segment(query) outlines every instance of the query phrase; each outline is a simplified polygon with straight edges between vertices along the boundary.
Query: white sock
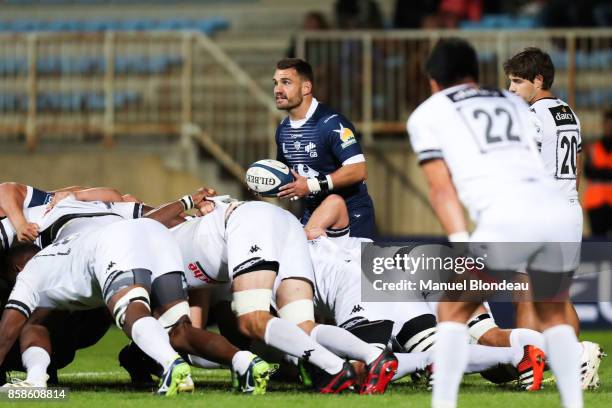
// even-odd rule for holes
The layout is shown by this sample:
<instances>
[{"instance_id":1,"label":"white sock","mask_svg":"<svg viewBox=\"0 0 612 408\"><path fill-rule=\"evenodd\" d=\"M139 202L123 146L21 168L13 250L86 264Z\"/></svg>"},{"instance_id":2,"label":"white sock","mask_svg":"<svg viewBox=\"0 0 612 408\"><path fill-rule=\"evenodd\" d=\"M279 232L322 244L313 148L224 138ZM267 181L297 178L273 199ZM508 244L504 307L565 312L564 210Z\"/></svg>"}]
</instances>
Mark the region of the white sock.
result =
<instances>
[{"instance_id":1,"label":"white sock","mask_svg":"<svg viewBox=\"0 0 612 408\"><path fill-rule=\"evenodd\" d=\"M422 370L430 364L432 363L431 358L432 356L430 352L417 352L415 353L395 353L395 356L398 360L398 367L397 371L392 380L393 381L397 380L418 370Z\"/></svg>"},{"instance_id":2,"label":"white sock","mask_svg":"<svg viewBox=\"0 0 612 408\"><path fill-rule=\"evenodd\" d=\"M27 371L27 379L25 380L38 383L46 383L47 377L47 369L50 363L50 356L47 351L40 347L33 346L26 349L22 354L22 362Z\"/></svg>"},{"instance_id":3,"label":"white sock","mask_svg":"<svg viewBox=\"0 0 612 408\"><path fill-rule=\"evenodd\" d=\"M442 407L447 408L456 406L460 383L465 369L467 365L469 352L468 347L469 336L467 327L465 324L454 322L442 322L437 325L436 339L433 352L434 359L433 360L435 376L432 399L432 407L437 408Z\"/></svg>"},{"instance_id":4,"label":"white sock","mask_svg":"<svg viewBox=\"0 0 612 408\"><path fill-rule=\"evenodd\" d=\"M371 363L379 357L382 352L380 348L365 342L346 330L339 327L319 324L312 331L310 335L312 339L328 349L338 356L363 361L367 364Z\"/></svg>"},{"instance_id":5,"label":"white sock","mask_svg":"<svg viewBox=\"0 0 612 408\"><path fill-rule=\"evenodd\" d=\"M511 347L515 347L521 350L521 354L525 345L531 345L535 346L541 350L546 354L546 345L545 340L542 333L538 332L534 330L524 328L520 328L511 330L509 338L510 344Z\"/></svg>"},{"instance_id":6,"label":"white sock","mask_svg":"<svg viewBox=\"0 0 612 408\"><path fill-rule=\"evenodd\" d=\"M509 347L492 347L473 344L469 344L468 348L469 354L467 367L465 373L474 373L483 371L500 364L514 364L514 360L516 357L516 349ZM515 365L522 359L523 354L521 350ZM437 371L436 373L436 381L437 379Z\"/></svg>"},{"instance_id":7,"label":"white sock","mask_svg":"<svg viewBox=\"0 0 612 408\"><path fill-rule=\"evenodd\" d=\"M214 362L198 356L189 354L189 358L193 366L194 366L207 369L215 369L222 368L222 365L218 363Z\"/></svg>"},{"instance_id":8,"label":"white sock","mask_svg":"<svg viewBox=\"0 0 612 408\"><path fill-rule=\"evenodd\" d=\"M150 316L139 318L132 326L132 339L141 350L160 364L165 372L177 356L177 352L171 347L169 337L167 333L159 321Z\"/></svg>"},{"instance_id":9,"label":"white sock","mask_svg":"<svg viewBox=\"0 0 612 408\"><path fill-rule=\"evenodd\" d=\"M251 361L251 357L254 354L249 351L239 351L232 357L232 368L236 371L241 375L245 373L249 367Z\"/></svg>"},{"instance_id":10,"label":"white sock","mask_svg":"<svg viewBox=\"0 0 612 408\"><path fill-rule=\"evenodd\" d=\"M567 408L583 408L583 403L580 374L580 346L578 342L573 328L569 325L564 324L555 326L548 329L543 332L547 347L548 353L548 362L553 372L556 377L557 387L560 393L563 406Z\"/></svg>"},{"instance_id":11,"label":"white sock","mask_svg":"<svg viewBox=\"0 0 612 408\"><path fill-rule=\"evenodd\" d=\"M273 318L267 323L265 334L265 343L295 357L302 358L320 368L331 374L337 374L342 368L343 364L343 360L339 357L335 355L313 340L303 331L296 325L288 321L277 318Z\"/></svg>"}]
</instances>

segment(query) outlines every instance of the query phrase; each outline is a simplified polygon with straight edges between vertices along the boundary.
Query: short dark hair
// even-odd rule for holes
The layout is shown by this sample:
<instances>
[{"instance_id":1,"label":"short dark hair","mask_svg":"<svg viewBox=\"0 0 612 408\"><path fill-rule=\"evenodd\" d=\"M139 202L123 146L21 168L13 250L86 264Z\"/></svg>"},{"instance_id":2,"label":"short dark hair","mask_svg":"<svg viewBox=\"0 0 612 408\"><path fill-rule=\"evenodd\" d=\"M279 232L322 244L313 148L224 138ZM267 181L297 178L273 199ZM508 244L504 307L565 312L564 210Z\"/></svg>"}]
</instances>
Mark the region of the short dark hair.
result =
<instances>
[{"instance_id":1,"label":"short dark hair","mask_svg":"<svg viewBox=\"0 0 612 408\"><path fill-rule=\"evenodd\" d=\"M533 82L537 75L543 76L543 89L550 89L554 81L555 69L549 54L536 47L530 47L523 50L506 61L503 66L506 75L512 75Z\"/></svg>"},{"instance_id":2,"label":"short dark hair","mask_svg":"<svg viewBox=\"0 0 612 408\"><path fill-rule=\"evenodd\" d=\"M464 80L469 78L475 81L479 80L479 72L477 54L473 47L465 40L458 38L449 38L439 40L432 51L426 63L425 69L429 77L439 83L442 87L446 88L457 84Z\"/></svg>"},{"instance_id":3,"label":"short dark hair","mask_svg":"<svg viewBox=\"0 0 612 408\"><path fill-rule=\"evenodd\" d=\"M307 61L297 58L285 58L278 61L275 68L282 70L289 69L293 68L302 79L309 81L314 85L314 78L313 71L311 65Z\"/></svg>"}]
</instances>

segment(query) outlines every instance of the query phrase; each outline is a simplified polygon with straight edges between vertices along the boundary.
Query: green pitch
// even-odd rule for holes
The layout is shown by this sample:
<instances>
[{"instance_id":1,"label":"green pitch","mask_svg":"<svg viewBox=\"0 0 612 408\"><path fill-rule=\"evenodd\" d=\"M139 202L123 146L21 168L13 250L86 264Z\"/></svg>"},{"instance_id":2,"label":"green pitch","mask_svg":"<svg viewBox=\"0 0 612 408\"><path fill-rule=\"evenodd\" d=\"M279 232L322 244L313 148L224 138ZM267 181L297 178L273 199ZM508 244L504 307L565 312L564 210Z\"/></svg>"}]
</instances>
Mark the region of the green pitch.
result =
<instances>
[{"instance_id":1,"label":"green pitch","mask_svg":"<svg viewBox=\"0 0 612 408\"><path fill-rule=\"evenodd\" d=\"M50 406L83 406L88 408L125 406L150 408L157 407L211 407L268 408L280 406L285 407L327 407L348 406L355 408L369 406L425 407L430 405L430 393L420 388L414 387L408 379L392 384L384 396L367 396L351 395L331 396L317 395L296 385L278 384L272 383L267 394L261 397L245 396L230 392L230 376L228 370L193 370L196 383L196 393L187 395L183 394L173 399L155 396L151 392L130 390L128 375L117 365L117 353L128 341L118 330L111 330L100 343L93 347L79 352L75 361L59 373L62 385L72 389L67 403L54 403ZM559 397L553 384L547 384L543 391L531 394L520 392L490 384L476 374L464 377L459 402L460 407L539 407L560 407ZM584 332L582 338L600 343L611 356L603 359L600 371L602 386L599 391L585 393L585 407L612 407L612 331ZM32 406L49 407L49 402L35 404L31 403L8 403L4 400L0 405L17 407Z\"/></svg>"}]
</instances>

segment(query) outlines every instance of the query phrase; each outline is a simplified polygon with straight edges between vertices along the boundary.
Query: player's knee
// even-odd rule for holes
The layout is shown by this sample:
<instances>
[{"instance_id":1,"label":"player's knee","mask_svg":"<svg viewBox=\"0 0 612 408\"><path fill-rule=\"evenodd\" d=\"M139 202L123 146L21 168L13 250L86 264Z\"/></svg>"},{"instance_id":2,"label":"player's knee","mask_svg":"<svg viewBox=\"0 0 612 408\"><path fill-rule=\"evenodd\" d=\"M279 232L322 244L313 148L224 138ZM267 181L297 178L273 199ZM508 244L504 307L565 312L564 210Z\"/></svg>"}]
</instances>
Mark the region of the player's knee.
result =
<instances>
[{"instance_id":1,"label":"player's knee","mask_svg":"<svg viewBox=\"0 0 612 408\"><path fill-rule=\"evenodd\" d=\"M395 339L404 352L423 352L429 349L433 346L436 329L436 317L432 314L424 314L415 317L405 323L395 337Z\"/></svg>"},{"instance_id":2,"label":"player's knee","mask_svg":"<svg viewBox=\"0 0 612 408\"><path fill-rule=\"evenodd\" d=\"M314 307L312 299L301 299L289 303L279 309L278 314L280 318L287 320L299 326L304 325L303 329L307 329L311 330L314 326Z\"/></svg>"},{"instance_id":3,"label":"player's knee","mask_svg":"<svg viewBox=\"0 0 612 408\"><path fill-rule=\"evenodd\" d=\"M469 334L474 341L479 344L493 346L497 346L499 342L499 334L500 330L494 320L489 313L482 313L472 318L467 322Z\"/></svg>"},{"instance_id":4,"label":"player's knee","mask_svg":"<svg viewBox=\"0 0 612 408\"><path fill-rule=\"evenodd\" d=\"M264 339L265 335L266 326L271 316L269 312L265 311L254 311L249 313L238 316L238 328L241 334L254 339Z\"/></svg>"},{"instance_id":5,"label":"player's knee","mask_svg":"<svg viewBox=\"0 0 612 408\"><path fill-rule=\"evenodd\" d=\"M140 318L150 314L150 302L147 290L139 286L132 286L120 294L114 295L117 299L114 303L112 312L117 326L121 329L129 331L133 323Z\"/></svg>"}]
</instances>

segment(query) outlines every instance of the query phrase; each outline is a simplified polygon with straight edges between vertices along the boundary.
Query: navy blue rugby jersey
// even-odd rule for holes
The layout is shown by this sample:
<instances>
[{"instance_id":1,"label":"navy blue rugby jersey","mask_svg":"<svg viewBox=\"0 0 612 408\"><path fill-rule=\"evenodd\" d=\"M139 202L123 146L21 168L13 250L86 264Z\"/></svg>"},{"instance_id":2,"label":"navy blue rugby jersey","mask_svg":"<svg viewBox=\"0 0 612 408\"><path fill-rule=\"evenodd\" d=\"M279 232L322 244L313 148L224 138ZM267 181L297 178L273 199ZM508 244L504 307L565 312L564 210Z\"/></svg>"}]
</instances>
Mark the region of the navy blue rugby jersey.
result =
<instances>
[{"instance_id":1,"label":"navy blue rugby jersey","mask_svg":"<svg viewBox=\"0 0 612 408\"><path fill-rule=\"evenodd\" d=\"M332 174L348 160L352 159L356 162L363 161L361 148L355 136L355 129L352 123L339 113L313 99L314 111L312 105L305 121L297 121L302 124L298 127L292 127L289 117L285 118L276 129L277 160L286 164L302 176L309 177ZM349 207L364 205L371 203L365 182L360 182L351 186L333 190L333 192L342 196ZM325 194L320 193L314 196L310 196L305 199L307 208L312 210L325 198Z\"/></svg>"}]
</instances>

